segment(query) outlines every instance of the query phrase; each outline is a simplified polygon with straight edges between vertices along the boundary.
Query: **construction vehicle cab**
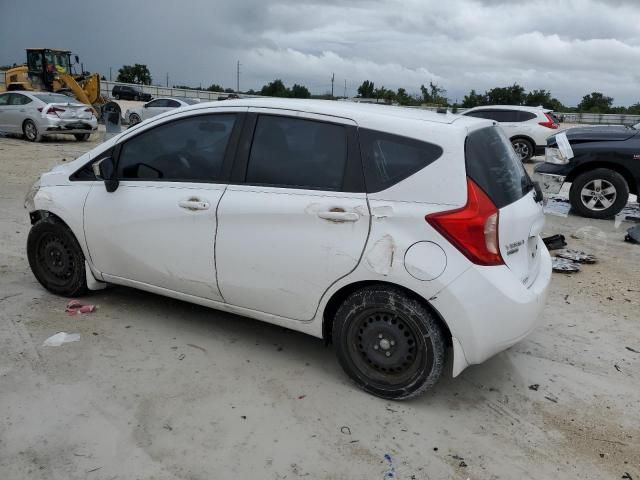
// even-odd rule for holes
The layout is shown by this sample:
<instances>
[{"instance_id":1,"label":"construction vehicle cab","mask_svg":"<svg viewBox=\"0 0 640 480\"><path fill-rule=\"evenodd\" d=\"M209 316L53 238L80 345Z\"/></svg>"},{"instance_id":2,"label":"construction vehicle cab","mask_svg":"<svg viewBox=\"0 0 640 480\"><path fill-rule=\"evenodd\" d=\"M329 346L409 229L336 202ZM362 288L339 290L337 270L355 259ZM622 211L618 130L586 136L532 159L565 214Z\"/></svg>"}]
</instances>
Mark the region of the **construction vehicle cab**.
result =
<instances>
[{"instance_id":1,"label":"construction vehicle cab","mask_svg":"<svg viewBox=\"0 0 640 480\"><path fill-rule=\"evenodd\" d=\"M54 84L57 74L71 74L71 51L48 49L27 49L27 66L28 76L32 83L42 83L41 89L52 91L54 90Z\"/></svg>"}]
</instances>

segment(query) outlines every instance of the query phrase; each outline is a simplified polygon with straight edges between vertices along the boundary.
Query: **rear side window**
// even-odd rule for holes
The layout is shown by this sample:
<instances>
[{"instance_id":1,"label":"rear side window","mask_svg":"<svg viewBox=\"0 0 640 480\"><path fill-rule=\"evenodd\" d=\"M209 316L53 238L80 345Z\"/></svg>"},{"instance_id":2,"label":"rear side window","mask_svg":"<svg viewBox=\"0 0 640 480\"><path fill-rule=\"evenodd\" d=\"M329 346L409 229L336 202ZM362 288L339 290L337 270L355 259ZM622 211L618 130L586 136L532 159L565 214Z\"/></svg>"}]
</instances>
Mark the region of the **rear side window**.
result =
<instances>
[{"instance_id":1,"label":"rear side window","mask_svg":"<svg viewBox=\"0 0 640 480\"><path fill-rule=\"evenodd\" d=\"M246 183L279 186L294 188L329 190L341 190L347 157L347 143L346 130L344 126L321 122L281 116L260 115L257 122L246 174Z\"/></svg>"},{"instance_id":2,"label":"rear side window","mask_svg":"<svg viewBox=\"0 0 640 480\"><path fill-rule=\"evenodd\" d=\"M367 192L371 193L384 190L401 181L432 163L442 155L443 151L441 147L433 144L405 137L367 129L359 129L361 150L364 164L365 179Z\"/></svg>"},{"instance_id":3,"label":"rear side window","mask_svg":"<svg viewBox=\"0 0 640 480\"><path fill-rule=\"evenodd\" d=\"M473 180L491 199L498 209L504 207L520 199L532 189L532 183L509 141L501 129L494 127L486 127L472 132L467 137L465 147L465 153L467 176Z\"/></svg>"},{"instance_id":4,"label":"rear side window","mask_svg":"<svg viewBox=\"0 0 640 480\"><path fill-rule=\"evenodd\" d=\"M531 120L536 118L537 116L535 113L531 112L523 111L519 111L518 114L518 120L519 122L523 122Z\"/></svg>"},{"instance_id":5,"label":"rear side window","mask_svg":"<svg viewBox=\"0 0 640 480\"><path fill-rule=\"evenodd\" d=\"M144 180L155 181L160 180L192 182L208 182L221 180L223 163L227 146L235 121L235 114L215 114L213 115L202 115L180 119L143 132L124 143L119 154L117 170L119 178L125 180Z\"/></svg>"}]
</instances>

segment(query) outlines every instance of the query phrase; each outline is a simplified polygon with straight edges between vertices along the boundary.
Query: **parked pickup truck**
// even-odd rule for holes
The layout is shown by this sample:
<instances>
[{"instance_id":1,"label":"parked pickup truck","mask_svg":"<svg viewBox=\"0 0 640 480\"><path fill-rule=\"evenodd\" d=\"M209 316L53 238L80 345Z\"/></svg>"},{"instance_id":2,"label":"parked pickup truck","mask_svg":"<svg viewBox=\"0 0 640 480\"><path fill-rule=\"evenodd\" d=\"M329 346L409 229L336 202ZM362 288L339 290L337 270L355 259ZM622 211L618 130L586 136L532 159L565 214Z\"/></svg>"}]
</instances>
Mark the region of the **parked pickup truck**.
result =
<instances>
[{"instance_id":1,"label":"parked pickup truck","mask_svg":"<svg viewBox=\"0 0 640 480\"><path fill-rule=\"evenodd\" d=\"M534 171L534 180L539 182L544 192L548 194L557 194L565 182L571 183L570 202L573 210L583 216L593 218L611 218L622 210L628 201L629 193L638 195L640 183L640 124L633 126L601 126L572 128L548 138L545 155L545 162L537 165Z\"/></svg>"}]
</instances>

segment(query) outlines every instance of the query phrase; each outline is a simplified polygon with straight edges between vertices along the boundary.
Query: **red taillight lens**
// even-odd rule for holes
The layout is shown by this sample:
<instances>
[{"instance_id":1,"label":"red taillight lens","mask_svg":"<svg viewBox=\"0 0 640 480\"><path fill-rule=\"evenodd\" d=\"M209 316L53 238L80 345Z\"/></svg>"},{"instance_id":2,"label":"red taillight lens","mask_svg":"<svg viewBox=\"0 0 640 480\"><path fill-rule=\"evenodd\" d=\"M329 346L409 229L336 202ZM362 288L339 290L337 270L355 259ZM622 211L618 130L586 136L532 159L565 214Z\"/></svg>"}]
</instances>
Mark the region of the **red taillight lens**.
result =
<instances>
[{"instance_id":1,"label":"red taillight lens","mask_svg":"<svg viewBox=\"0 0 640 480\"><path fill-rule=\"evenodd\" d=\"M53 107L49 107L45 113L48 114L56 114L57 116L57 112L63 112L66 110L58 107L52 106ZM41 107L37 109L39 112L42 112L43 108L44 107Z\"/></svg>"},{"instance_id":2,"label":"red taillight lens","mask_svg":"<svg viewBox=\"0 0 640 480\"><path fill-rule=\"evenodd\" d=\"M558 129L558 125L551 116L547 113L544 114L548 121L544 122L539 122L539 126L540 125L547 128L554 129Z\"/></svg>"},{"instance_id":3,"label":"red taillight lens","mask_svg":"<svg viewBox=\"0 0 640 480\"><path fill-rule=\"evenodd\" d=\"M454 210L430 214L425 217L426 221L448 240L470 260L477 265L491 266L504 264L499 249L498 228L499 212L491 200L471 179L467 178L467 186L468 196L467 203L463 208Z\"/></svg>"}]
</instances>

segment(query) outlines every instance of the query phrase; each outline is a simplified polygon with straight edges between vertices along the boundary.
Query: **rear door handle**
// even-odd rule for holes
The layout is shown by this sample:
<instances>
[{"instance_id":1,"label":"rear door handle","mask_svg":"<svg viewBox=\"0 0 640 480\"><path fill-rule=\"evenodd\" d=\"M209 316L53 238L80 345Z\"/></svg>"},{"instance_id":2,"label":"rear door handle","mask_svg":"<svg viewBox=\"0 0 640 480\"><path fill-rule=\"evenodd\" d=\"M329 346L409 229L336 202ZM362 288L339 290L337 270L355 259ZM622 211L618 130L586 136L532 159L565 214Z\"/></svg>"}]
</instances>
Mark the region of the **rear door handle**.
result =
<instances>
[{"instance_id":1,"label":"rear door handle","mask_svg":"<svg viewBox=\"0 0 640 480\"><path fill-rule=\"evenodd\" d=\"M356 212L333 211L326 211L322 212L318 212L317 214L320 218L334 222L354 222L358 220L360 216Z\"/></svg>"},{"instance_id":2,"label":"rear door handle","mask_svg":"<svg viewBox=\"0 0 640 480\"><path fill-rule=\"evenodd\" d=\"M182 200L177 203L181 208L193 211L198 210L206 210L210 208L210 204L205 200L200 199L196 198L190 198L192 199Z\"/></svg>"}]
</instances>

